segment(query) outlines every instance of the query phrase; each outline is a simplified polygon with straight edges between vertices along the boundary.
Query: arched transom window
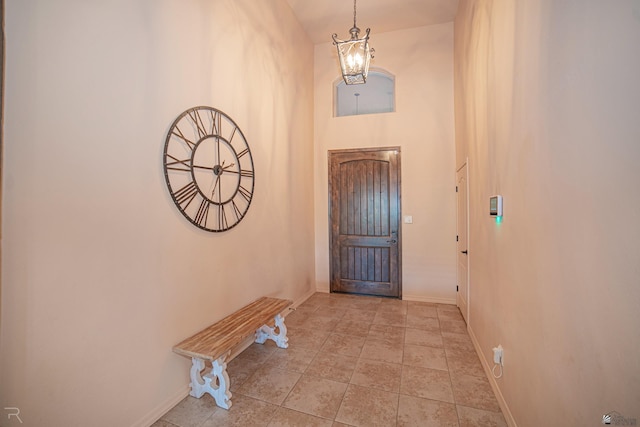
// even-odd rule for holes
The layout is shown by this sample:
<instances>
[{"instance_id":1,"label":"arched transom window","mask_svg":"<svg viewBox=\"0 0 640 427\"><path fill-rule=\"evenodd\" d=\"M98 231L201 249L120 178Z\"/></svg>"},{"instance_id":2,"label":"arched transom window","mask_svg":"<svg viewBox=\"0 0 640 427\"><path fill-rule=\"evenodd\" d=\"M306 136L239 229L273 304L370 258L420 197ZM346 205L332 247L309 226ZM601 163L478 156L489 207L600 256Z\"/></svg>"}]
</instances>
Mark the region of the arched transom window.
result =
<instances>
[{"instance_id":1,"label":"arched transom window","mask_svg":"<svg viewBox=\"0 0 640 427\"><path fill-rule=\"evenodd\" d=\"M370 70L365 84L351 85L346 85L342 78L335 84L334 91L334 116L338 117L354 115L393 112L395 111L395 79L393 75L380 70Z\"/></svg>"}]
</instances>

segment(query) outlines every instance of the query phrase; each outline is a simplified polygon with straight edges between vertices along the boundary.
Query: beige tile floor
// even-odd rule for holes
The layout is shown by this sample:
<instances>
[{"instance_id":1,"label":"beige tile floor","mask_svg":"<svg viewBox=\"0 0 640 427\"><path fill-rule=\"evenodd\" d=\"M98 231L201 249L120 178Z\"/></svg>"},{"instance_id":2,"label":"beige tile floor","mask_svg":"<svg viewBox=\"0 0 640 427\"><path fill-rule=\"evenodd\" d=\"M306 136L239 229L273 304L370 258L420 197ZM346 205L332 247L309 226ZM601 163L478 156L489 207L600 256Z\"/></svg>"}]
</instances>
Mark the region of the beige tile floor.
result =
<instances>
[{"instance_id":1,"label":"beige tile floor","mask_svg":"<svg viewBox=\"0 0 640 427\"><path fill-rule=\"evenodd\" d=\"M454 306L350 295L317 293L286 317L289 341L289 349L279 349L270 340L264 345L254 344L228 364L233 406L229 411L219 408L208 394L199 399L187 397L156 422L152 427L271 426L506 426L504 418L470 339L458 308Z\"/></svg>"}]
</instances>

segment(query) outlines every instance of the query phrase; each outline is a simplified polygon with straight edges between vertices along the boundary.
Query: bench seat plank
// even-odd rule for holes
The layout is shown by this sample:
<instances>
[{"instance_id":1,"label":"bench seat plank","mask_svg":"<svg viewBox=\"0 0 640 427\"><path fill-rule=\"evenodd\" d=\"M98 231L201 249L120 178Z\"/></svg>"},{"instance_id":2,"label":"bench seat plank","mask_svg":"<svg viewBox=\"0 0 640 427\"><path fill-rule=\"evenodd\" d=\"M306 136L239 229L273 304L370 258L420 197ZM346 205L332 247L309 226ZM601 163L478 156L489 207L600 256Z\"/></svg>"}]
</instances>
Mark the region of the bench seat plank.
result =
<instances>
[{"instance_id":1,"label":"bench seat plank","mask_svg":"<svg viewBox=\"0 0 640 427\"><path fill-rule=\"evenodd\" d=\"M216 360L250 336L256 333L257 329L273 320L274 317L292 305L293 301L267 297L263 297L228 316L189 338L174 346L173 351L184 356L212 361Z\"/></svg>"}]
</instances>

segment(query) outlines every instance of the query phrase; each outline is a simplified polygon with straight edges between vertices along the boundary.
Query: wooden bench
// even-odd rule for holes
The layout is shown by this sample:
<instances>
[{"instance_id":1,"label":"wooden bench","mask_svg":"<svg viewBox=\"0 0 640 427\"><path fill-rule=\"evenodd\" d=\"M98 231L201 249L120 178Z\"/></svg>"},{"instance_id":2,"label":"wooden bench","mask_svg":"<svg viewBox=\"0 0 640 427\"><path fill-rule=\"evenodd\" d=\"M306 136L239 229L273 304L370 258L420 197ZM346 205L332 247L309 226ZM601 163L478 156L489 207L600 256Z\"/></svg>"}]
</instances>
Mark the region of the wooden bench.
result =
<instances>
[{"instance_id":1,"label":"wooden bench","mask_svg":"<svg viewBox=\"0 0 640 427\"><path fill-rule=\"evenodd\" d=\"M232 404L231 400L232 395L229 389L229 378L226 371L227 359L232 349L255 333L255 342L262 344L268 339L275 341L276 345L281 348L288 348L287 330L281 313L292 305L292 301L274 298L264 297L259 299L192 336L172 348L175 353L192 358L192 365L190 373L191 381L191 396L201 398L207 391L215 400L217 405L228 410ZM212 365L211 372L202 376L202 372L205 368L205 361L210 361ZM268 326L272 318L275 323L273 327Z\"/></svg>"}]
</instances>

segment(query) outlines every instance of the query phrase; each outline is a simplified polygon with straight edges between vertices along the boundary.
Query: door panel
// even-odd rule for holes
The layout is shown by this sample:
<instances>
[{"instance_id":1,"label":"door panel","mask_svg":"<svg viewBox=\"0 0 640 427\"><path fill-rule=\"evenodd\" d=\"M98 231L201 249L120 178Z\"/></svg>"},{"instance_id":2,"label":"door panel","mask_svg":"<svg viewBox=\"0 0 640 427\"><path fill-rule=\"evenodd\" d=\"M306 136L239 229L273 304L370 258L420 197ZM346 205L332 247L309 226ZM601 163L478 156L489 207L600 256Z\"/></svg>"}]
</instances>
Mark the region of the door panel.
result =
<instances>
[{"instance_id":1,"label":"door panel","mask_svg":"<svg viewBox=\"0 0 640 427\"><path fill-rule=\"evenodd\" d=\"M457 304L466 322L468 323L469 284L468 279L468 203L467 194L468 194L467 169L466 162L457 172L456 180L457 182L457 223L458 241L457 246L457 279L458 283Z\"/></svg>"},{"instance_id":2,"label":"door panel","mask_svg":"<svg viewBox=\"0 0 640 427\"><path fill-rule=\"evenodd\" d=\"M401 297L400 274L400 229L399 225L400 211L399 148L384 149L330 151L329 157L330 217L331 241L331 291L398 297Z\"/></svg>"}]
</instances>

